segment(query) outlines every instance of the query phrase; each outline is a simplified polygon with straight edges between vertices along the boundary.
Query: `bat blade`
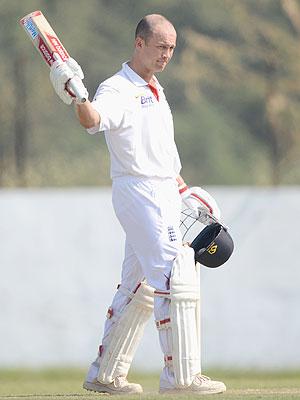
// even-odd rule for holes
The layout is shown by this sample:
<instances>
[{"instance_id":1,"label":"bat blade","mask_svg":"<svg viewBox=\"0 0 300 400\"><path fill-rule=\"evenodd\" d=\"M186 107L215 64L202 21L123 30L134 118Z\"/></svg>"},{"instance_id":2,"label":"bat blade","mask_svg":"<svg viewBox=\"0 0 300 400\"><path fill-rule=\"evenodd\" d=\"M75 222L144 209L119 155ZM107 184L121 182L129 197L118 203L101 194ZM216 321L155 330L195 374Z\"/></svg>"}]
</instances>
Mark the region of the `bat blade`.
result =
<instances>
[{"instance_id":1,"label":"bat blade","mask_svg":"<svg viewBox=\"0 0 300 400\"><path fill-rule=\"evenodd\" d=\"M37 10L23 17L19 22L46 63L50 67L55 61L60 59L63 62L67 61L70 56L60 41L57 35L41 11ZM82 93L82 86L78 85L75 80L71 79L68 83L68 85L77 98L83 102L87 100L85 93Z\"/></svg>"},{"instance_id":2,"label":"bat blade","mask_svg":"<svg viewBox=\"0 0 300 400\"><path fill-rule=\"evenodd\" d=\"M41 11L35 11L23 17L20 21L21 26L22 26L32 41L34 45L41 55L44 61L48 64L49 68L56 59L56 56L53 54L57 54L64 63L69 57L68 53L60 41L58 37Z\"/></svg>"}]
</instances>

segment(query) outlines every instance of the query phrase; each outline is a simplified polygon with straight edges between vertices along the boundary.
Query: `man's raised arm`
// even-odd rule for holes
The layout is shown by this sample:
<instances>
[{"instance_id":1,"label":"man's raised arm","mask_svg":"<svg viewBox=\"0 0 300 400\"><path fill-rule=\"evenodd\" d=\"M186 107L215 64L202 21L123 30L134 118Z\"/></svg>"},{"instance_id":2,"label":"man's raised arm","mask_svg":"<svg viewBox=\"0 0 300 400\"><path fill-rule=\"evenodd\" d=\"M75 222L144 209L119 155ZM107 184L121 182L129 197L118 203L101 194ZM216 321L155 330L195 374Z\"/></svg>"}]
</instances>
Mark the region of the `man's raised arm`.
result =
<instances>
[{"instance_id":1,"label":"man's raised arm","mask_svg":"<svg viewBox=\"0 0 300 400\"><path fill-rule=\"evenodd\" d=\"M73 58L69 58L67 62L56 61L52 65L50 71L50 79L55 91L64 103L69 105L74 103L77 117L82 126L87 129L92 128L99 125L100 121L100 117L97 111L92 107L91 103L88 99L88 92L83 83L82 82L84 75L80 66ZM76 80L76 84L82 94L81 98L76 98L76 96L71 90L68 85L68 83L71 79ZM83 103L82 98L86 99Z\"/></svg>"},{"instance_id":2,"label":"man's raised arm","mask_svg":"<svg viewBox=\"0 0 300 400\"><path fill-rule=\"evenodd\" d=\"M99 125L100 123L100 116L98 112L92 107L91 103L88 99L87 101L81 104L76 104L75 102L75 110L79 121L82 126L87 129L92 128Z\"/></svg>"}]
</instances>

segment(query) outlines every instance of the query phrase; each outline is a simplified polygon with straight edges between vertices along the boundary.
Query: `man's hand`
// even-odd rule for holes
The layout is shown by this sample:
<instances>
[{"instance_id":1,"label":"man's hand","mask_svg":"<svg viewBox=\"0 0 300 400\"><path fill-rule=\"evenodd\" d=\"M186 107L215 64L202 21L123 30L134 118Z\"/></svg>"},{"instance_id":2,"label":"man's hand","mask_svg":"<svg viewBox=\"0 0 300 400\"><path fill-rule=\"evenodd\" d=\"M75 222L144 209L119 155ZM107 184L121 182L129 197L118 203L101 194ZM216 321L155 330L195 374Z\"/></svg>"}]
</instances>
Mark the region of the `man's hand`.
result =
<instances>
[{"instance_id":1,"label":"man's hand","mask_svg":"<svg viewBox=\"0 0 300 400\"><path fill-rule=\"evenodd\" d=\"M186 185L179 188L179 190L184 204L188 209L192 210L192 215L199 220L202 224L208 225L216 221L210 216L212 216L218 220L220 219L221 213L219 208L214 198L206 191L200 187L192 187L190 188Z\"/></svg>"},{"instance_id":2,"label":"man's hand","mask_svg":"<svg viewBox=\"0 0 300 400\"><path fill-rule=\"evenodd\" d=\"M65 103L69 105L74 102L78 104L82 103L82 98L88 99L88 93L85 87L82 82L84 75L82 70L78 63L74 59L70 58L65 62L63 62L60 60L55 61L52 65L50 71L50 79L55 91L58 95L63 101ZM74 94L69 86L69 84L72 78L72 83L76 84L77 90L80 94L79 98Z\"/></svg>"}]
</instances>

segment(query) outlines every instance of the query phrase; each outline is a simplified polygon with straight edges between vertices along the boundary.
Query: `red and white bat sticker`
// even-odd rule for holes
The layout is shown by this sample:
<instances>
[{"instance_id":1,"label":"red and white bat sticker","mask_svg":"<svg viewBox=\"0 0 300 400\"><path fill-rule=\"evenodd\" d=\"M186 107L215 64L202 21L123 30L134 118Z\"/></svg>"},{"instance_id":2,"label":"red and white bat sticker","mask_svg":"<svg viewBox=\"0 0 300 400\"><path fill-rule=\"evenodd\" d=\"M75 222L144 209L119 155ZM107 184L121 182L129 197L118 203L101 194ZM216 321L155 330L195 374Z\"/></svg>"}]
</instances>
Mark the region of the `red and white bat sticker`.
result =
<instances>
[{"instance_id":1,"label":"red and white bat sticker","mask_svg":"<svg viewBox=\"0 0 300 400\"><path fill-rule=\"evenodd\" d=\"M53 56L53 54L47 45L40 36L38 40L39 40L38 48L44 59L48 64L50 67L55 60Z\"/></svg>"},{"instance_id":2,"label":"red and white bat sticker","mask_svg":"<svg viewBox=\"0 0 300 400\"><path fill-rule=\"evenodd\" d=\"M60 57L63 62L67 60L68 60L69 56L68 54L58 39L58 38L46 33L46 35L49 40L51 44L55 49L55 51Z\"/></svg>"}]
</instances>

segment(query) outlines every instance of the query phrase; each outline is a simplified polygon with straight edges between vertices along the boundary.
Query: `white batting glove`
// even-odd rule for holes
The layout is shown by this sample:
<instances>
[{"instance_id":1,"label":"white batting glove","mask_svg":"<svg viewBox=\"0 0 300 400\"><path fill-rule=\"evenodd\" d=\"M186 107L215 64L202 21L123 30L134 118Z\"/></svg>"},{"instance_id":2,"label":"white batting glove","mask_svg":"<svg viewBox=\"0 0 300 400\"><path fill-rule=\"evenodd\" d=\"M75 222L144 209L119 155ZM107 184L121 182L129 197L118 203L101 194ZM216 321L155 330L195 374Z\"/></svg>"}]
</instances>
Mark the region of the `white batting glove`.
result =
<instances>
[{"instance_id":1,"label":"white batting glove","mask_svg":"<svg viewBox=\"0 0 300 400\"><path fill-rule=\"evenodd\" d=\"M78 63L74 59L70 58L65 62L63 62L60 60L55 61L52 65L50 69L50 79L55 91L59 97L63 100L63 102L69 105L74 102L81 103L81 98L88 98L88 93L85 87L82 82L84 75L82 70ZM72 83L76 83L77 89L80 93L80 98L76 98L76 95L72 91L69 84L72 79Z\"/></svg>"},{"instance_id":2,"label":"white batting glove","mask_svg":"<svg viewBox=\"0 0 300 400\"><path fill-rule=\"evenodd\" d=\"M186 207L192 211L192 215L205 225L209 225L216 221L210 216L212 216L218 220L220 219L221 213L219 208L214 198L206 191L200 187L193 187L189 188L186 184L180 186L179 189L183 202Z\"/></svg>"},{"instance_id":3,"label":"white batting glove","mask_svg":"<svg viewBox=\"0 0 300 400\"><path fill-rule=\"evenodd\" d=\"M70 57L69 58L66 62L66 63L70 69L71 69L74 74L75 75L77 75L82 81L84 78L84 74L81 67L76 61L76 60Z\"/></svg>"}]
</instances>

